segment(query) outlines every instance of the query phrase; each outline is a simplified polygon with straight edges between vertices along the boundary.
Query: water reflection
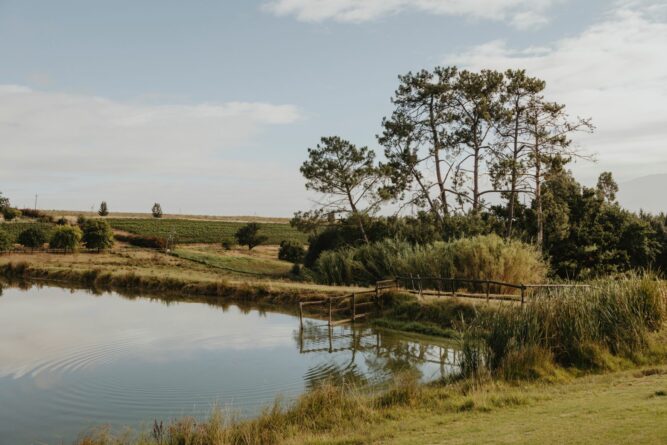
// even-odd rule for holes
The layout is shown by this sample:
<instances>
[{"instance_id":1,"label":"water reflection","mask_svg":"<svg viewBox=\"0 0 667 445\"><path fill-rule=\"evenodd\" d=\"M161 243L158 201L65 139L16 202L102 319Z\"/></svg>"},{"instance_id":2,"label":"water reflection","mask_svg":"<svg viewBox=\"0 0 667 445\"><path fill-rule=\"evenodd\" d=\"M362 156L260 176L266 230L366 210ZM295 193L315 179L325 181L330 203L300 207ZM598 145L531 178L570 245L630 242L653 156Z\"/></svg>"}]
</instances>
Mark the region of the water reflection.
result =
<instances>
[{"instance_id":1,"label":"water reflection","mask_svg":"<svg viewBox=\"0 0 667 445\"><path fill-rule=\"evenodd\" d=\"M203 417L216 405L228 408L243 416L252 416L280 395L291 399L324 379L380 385L396 372L409 370L420 373L423 380L436 379L456 371L456 353L452 346L421 337L411 337L362 326L340 326L330 329L317 320L308 319L300 332L298 318L291 314L218 299L162 297L144 297L105 292L93 295L85 290L27 286L23 288L5 287L0 304L0 443L69 443L81 430L101 424L139 428L158 420L187 415Z\"/></svg>"},{"instance_id":2,"label":"water reflection","mask_svg":"<svg viewBox=\"0 0 667 445\"><path fill-rule=\"evenodd\" d=\"M405 372L417 373L425 381L447 377L460 372L459 351L453 345L427 338L371 328L367 326L329 326L317 321L311 320L304 323L304 328L296 332L295 339L298 345L300 354L325 354L337 355L335 359L325 360L310 368L304 377L308 387L312 388L326 378L336 382L351 382L361 384L381 384L394 374ZM360 360L364 365L363 369L359 364Z\"/></svg>"}]
</instances>

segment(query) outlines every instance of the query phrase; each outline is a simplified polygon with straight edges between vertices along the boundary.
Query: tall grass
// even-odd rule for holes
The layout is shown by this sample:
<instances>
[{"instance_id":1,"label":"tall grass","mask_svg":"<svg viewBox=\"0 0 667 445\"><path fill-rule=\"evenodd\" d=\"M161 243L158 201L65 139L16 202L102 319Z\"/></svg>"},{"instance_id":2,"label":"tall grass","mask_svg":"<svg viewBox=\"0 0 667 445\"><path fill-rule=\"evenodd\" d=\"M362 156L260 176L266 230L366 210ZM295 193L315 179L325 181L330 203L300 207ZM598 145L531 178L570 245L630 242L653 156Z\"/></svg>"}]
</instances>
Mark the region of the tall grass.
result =
<instances>
[{"instance_id":1,"label":"tall grass","mask_svg":"<svg viewBox=\"0 0 667 445\"><path fill-rule=\"evenodd\" d=\"M618 356L637 360L648 347L650 333L660 330L667 319L667 306L664 284L648 275L641 278L596 282L592 289L582 288L572 289L554 296L535 297L534 301L524 307L508 305L482 312L465 328L469 338L468 346L475 345L488 369L510 377L516 373L524 377L532 373L541 374L537 367L546 366L551 362L562 366L588 369L610 367L609 357ZM473 369L478 365L471 363L468 368Z\"/></svg>"},{"instance_id":2,"label":"tall grass","mask_svg":"<svg viewBox=\"0 0 667 445\"><path fill-rule=\"evenodd\" d=\"M425 277L453 277L471 279L489 279L514 283L532 283L542 281L546 275L547 267L537 250L532 246L513 240L507 241L495 235L490 235L420 246L398 241L388 240L359 247L326 252L321 255L315 266L321 281L330 284L369 284L382 279L402 275L419 275Z\"/></svg>"}]
</instances>

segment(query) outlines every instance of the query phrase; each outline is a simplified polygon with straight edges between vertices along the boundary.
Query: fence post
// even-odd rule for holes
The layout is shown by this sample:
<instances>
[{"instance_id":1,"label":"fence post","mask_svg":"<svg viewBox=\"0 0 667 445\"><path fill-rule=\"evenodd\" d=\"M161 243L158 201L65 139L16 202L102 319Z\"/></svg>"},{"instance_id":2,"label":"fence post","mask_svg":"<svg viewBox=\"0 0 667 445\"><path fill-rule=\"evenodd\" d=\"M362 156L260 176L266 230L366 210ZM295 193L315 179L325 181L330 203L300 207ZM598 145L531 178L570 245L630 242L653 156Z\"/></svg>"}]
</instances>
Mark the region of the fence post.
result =
<instances>
[{"instance_id":1,"label":"fence post","mask_svg":"<svg viewBox=\"0 0 667 445\"><path fill-rule=\"evenodd\" d=\"M438 277L436 278L437 286L437 296L440 297L441 289L441 281L440 277Z\"/></svg>"},{"instance_id":2,"label":"fence post","mask_svg":"<svg viewBox=\"0 0 667 445\"><path fill-rule=\"evenodd\" d=\"M332 324L332 299L333 298L329 297L328 316L328 325L331 326Z\"/></svg>"},{"instance_id":3,"label":"fence post","mask_svg":"<svg viewBox=\"0 0 667 445\"><path fill-rule=\"evenodd\" d=\"M417 274L417 280L419 284L419 296L422 296L422 280L419 274Z\"/></svg>"},{"instance_id":4,"label":"fence post","mask_svg":"<svg viewBox=\"0 0 667 445\"><path fill-rule=\"evenodd\" d=\"M300 330L303 331L303 302L300 302L299 304L299 308L300 326Z\"/></svg>"},{"instance_id":5,"label":"fence post","mask_svg":"<svg viewBox=\"0 0 667 445\"><path fill-rule=\"evenodd\" d=\"M455 297L456 297L456 279L454 278L452 278L452 296Z\"/></svg>"},{"instance_id":6,"label":"fence post","mask_svg":"<svg viewBox=\"0 0 667 445\"><path fill-rule=\"evenodd\" d=\"M491 281L487 280L486 285L486 297L487 303L489 302L490 298L490 282Z\"/></svg>"},{"instance_id":7,"label":"fence post","mask_svg":"<svg viewBox=\"0 0 667 445\"><path fill-rule=\"evenodd\" d=\"M521 306L523 306L525 302L525 289L526 289L524 285L522 283L521 288Z\"/></svg>"},{"instance_id":8,"label":"fence post","mask_svg":"<svg viewBox=\"0 0 667 445\"><path fill-rule=\"evenodd\" d=\"M355 293L352 293L351 301L352 303L352 323L355 323L356 313L356 302Z\"/></svg>"}]
</instances>

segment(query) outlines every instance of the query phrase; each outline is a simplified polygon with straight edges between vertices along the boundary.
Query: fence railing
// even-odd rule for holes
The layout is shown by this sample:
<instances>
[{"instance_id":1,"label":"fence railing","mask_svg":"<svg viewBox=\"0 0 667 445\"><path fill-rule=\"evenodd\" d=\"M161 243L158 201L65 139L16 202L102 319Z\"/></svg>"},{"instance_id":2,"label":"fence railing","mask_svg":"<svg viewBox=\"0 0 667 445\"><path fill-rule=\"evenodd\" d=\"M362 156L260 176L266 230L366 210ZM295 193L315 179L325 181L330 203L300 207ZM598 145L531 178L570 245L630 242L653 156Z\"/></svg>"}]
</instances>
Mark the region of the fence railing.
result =
<instances>
[{"instance_id":1,"label":"fence railing","mask_svg":"<svg viewBox=\"0 0 667 445\"><path fill-rule=\"evenodd\" d=\"M349 323L353 323L357 320L363 318L368 318L374 308L375 310L379 304L378 295L378 290L373 290L356 292L340 296L332 296L319 300L314 300L300 301L299 306L300 328L303 329L304 323L305 307L312 306L319 306L323 307L327 316L327 323L330 327L338 324ZM335 318L337 314L343 314L341 318Z\"/></svg>"}]
</instances>

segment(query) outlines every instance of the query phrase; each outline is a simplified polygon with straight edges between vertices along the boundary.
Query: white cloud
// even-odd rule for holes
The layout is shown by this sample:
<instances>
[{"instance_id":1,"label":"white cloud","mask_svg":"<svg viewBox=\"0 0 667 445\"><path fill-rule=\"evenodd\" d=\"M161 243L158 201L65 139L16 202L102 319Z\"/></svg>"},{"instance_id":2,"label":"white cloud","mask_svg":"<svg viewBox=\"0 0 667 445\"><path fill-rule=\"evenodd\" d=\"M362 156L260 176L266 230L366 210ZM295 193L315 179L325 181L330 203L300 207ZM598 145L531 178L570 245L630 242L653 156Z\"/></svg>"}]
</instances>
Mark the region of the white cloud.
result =
<instances>
[{"instance_id":1,"label":"white cloud","mask_svg":"<svg viewBox=\"0 0 667 445\"><path fill-rule=\"evenodd\" d=\"M477 19L504 21L519 29L525 29L538 27L548 22L547 12L550 7L563 0L270 0L264 4L263 8L268 11L280 16L293 15L299 20L307 22L319 22L330 20L347 23L360 23L374 20L384 16L398 13L407 10L413 10L421 12L440 15L461 16Z\"/></svg>"},{"instance_id":2,"label":"white cloud","mask_svg":"<svg viewBox=\"0 0 667 445\"><path fill-rule=\"evenodd\" d=\"M52 92L43 92L16 85L0 85L0 173L5 194L24 201L36 191L47 200L44 205L52 208L62 206L83 208L78 198L87 202L104 198L90 196L94 193L103 194L126 209L139 207L138 202L164 197L163 191L173 182L187 187L178 194L194 209L205 209L207 185L210 194L213 189L205 181L218 183L243 180L267 188L258 194L280 189L271 180L284 184L291 173L278 163L266 160L251 160L243 151L256 143L260 134L271 126L291 124L301 119L300 111L293 105L235 102L216 104L176 105L152 105L121 102L99 97ZM189 184L203 193L187 198ZM66 202L64 190L69 190L75 199ZM63 198L48 202L48 193Z\"/></svg>"},{"instance_id":3,"label":"white cloud","mask_svg":"<svg viewBox=\"0 0 667 445\"><path fill-rule=\"evenodd\" d=\"M576 36L562 39L547 47L510 48L504 41L493 41L461 54L447 56L445 62L475 69L486 68L504 69L511 68L525 68L531 74L547 80L547 96L567 105L572 114L592 117L597 128L595 135L578 137L578 143L593 152L597 152L599 161L597 165L579 165L575 168L590 180L599 170L608 169L625 179L653 173L667 172L667 56L667 21L664 16L654 15L657 4L653 2L632 2L619 2L616 8L603 20Z\"/></svg>"}]
</instances>

